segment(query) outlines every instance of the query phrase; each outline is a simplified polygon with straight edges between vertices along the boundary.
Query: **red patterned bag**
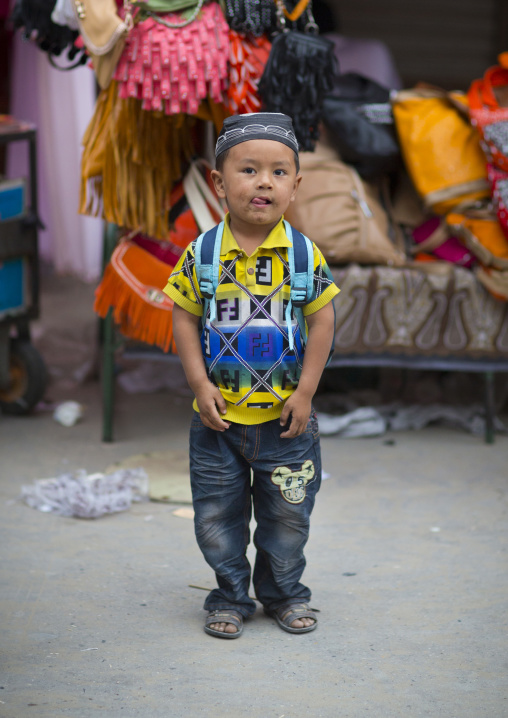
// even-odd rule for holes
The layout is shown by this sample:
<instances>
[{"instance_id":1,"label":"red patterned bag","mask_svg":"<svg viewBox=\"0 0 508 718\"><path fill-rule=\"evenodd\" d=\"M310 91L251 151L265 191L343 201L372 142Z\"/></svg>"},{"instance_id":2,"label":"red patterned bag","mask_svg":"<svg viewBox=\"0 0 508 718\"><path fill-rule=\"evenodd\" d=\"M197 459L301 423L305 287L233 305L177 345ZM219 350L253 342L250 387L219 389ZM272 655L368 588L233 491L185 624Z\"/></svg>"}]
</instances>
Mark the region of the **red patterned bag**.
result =
<instances>
[{"instance_id":1,"label":"red patterned bag","mask_svg":"<svg viewBox=\"0 0 508 718\"><path fill-rule=\"evenodd\" d=\"M261 101L258 95L258 84L263 72L270 53L271 43L266 36L256 37L251 35L247 36L230 29L229 36L229 61L230 69L229 86L227 91L228 107L233 114L243 114L261 111Z\"/></svg>"},{"instance_id":2,"label":"red patterned bag","mask_svg":"<svg viewBox=\"0 0 508 718\"><path fill-rule=\"evenodd\" d=\"M489 161L502 171L508 172L508 68L500 65L489 68L482 79L475 80L471 85L468 94L471 122L478 130L482 139L483 148ZM503 56L499 56L502 61Z\"/></svg>"},{"instance_id":3,"label":"red patterned bag","mask_svg":"<svg viewBox=\"0 0 508 718\"><path fill-rule=\"evenodd\" d=\"M500 170L488 163L487 168L488 178L491 184L494 203L497 216L504 233L508 239L508 173Z\"/></svg>"},{"instance_id":4,"label":"red patterned bag","mask_svg":"<svg viewBox=\"0 0 508 718\"><path fill-rule=\"evenodd\" d=\"M229 29L219 3L214 2L202 7L196 18L189 24L181 23L179 13L160 14L157 18L151 17L134 25L127 38L125 47L116 69L114 78L119 84L119 95L122 99L133 98L142 100L142 110L164 111L167 115L181 113L195 115L202 100L208 97L217 104L223 103L228 75Z\"/></svg>"}]
</instances>

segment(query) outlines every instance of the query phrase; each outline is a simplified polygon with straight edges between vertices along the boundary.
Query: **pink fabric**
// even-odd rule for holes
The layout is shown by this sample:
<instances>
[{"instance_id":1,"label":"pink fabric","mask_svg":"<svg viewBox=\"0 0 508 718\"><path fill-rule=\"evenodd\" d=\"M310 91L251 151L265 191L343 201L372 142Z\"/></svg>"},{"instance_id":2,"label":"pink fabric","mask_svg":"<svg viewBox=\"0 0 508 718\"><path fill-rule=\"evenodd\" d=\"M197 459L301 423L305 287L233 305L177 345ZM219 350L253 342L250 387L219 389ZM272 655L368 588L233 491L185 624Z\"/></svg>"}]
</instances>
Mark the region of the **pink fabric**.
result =
<instances>
[{"instance_id":1,"label":"pink fabric","mask_svg":"<svg viewBox=\"0 0 508 718\"><path fill-rule=\"evenodd\" d=\"M474 259L457 237L452 236L439 247L431 252L439 259L463 266L469 268L475 263ZM427 239L438 227L441 221L440 217L434 217L413 230L413 239L417 245Z\"/></svg>"},{"instance_id":2,"label":"pink fabric","mask_svg":"<svg viewBox=\"0 0 508 718\"><path fill-rule=\"evenodd\" d=\"M135 25L128 36L125 48L116 69L114 78L119 84L119 96L124 99L131 97L142 100L142 110L163 111L167 114L185 113L195 116L202 100L208 96L216 103L222 103L228 77L229 29L220 6L215 2L202 8L196 20L181 29L171 29L150 18ZM173 23L183 22L180 15L174 13L161 16Z\"/></svg>"}]
</instances>

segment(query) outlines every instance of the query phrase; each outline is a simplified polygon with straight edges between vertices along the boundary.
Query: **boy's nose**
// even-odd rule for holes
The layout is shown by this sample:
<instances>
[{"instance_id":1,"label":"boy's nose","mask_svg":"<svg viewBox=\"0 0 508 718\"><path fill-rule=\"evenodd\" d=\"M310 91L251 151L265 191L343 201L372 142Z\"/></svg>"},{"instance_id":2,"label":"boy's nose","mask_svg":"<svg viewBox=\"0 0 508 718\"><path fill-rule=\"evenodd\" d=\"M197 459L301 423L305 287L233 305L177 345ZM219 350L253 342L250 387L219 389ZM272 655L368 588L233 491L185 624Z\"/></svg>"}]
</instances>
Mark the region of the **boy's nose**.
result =
<instances>
[{"instance_id":1,"label":"boy's nose","mask_svg":"<svg viewBox=\"0 0 508 718\"><path fill-rule=\"evenodd\" d=\"M263 173L265 172L261 172L259 173L258 174L258 186L261 187L266 187L271 186L272 182L271 173L269 172Z\"/></svg>"}]
</instances>

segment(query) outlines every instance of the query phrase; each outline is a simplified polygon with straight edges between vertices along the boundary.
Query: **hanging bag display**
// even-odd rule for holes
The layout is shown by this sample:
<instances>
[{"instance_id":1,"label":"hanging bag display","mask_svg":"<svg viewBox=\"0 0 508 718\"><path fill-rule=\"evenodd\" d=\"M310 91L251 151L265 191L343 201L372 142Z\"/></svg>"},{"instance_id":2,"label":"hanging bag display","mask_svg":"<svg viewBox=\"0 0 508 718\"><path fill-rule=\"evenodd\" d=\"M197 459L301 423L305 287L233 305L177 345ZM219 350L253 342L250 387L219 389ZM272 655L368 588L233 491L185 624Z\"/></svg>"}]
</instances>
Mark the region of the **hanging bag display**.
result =
<instances>
[{"instance_id":1,"label":"hanging bag display","mask_svg":"<svg viewBox=\"0 0 508 718\"><path fill-rule=\"evenodd\" d=\"M119 86L119 97L123 99L134 98L142 101L142 110L162 111L169 115L180 113L196 115L202 101L208 97L216 104L223 103L228 75L229 29L219 4L214 2L204 6L203 0L199 1L190 17L184 20L176 13L158 15L151 13L147 19L137 22L129 33L124 51L118 63L114 76Z\"/></svg>"},{"instance_id":2,"label":"hanging bag display","mask_svg":"<svg viewBox=\"0 0 508 718\"><path fill-rule=\"evenodd\" d=\"M10 17L11 22L16 30L20 30L26 39L36 43L39 49L47 53L52 65L60 69L72 69L86 62L86 55L74 44L78 36L78 32L67 25L56 23L52 20L52 15L55 5L55 0L15 0ZM68 67L60 68L53 58L60 56L66 50L68 59L72 64Z\"/></svg>"},{"instance_id":3,"label":"hanging bag display","mask_svg":"<svg viewBox=\"0 0 508 718\"><path fill-rule=\"evenodd\" d=\"M73 0L75 10L81 36L84 44L90 57L99 86L104 89L109 86L116 66L124 47L127 35L132 27L132 16L129 9L125 12L123 20L119 15L115 0Z\"/></svg>"},{"instance_id":4,"label":"hanging bag display","mask_svg":"<svg viewBox=\"0 0 508 718\"><path fill-rule=\"evenodd\" d=\"M395 122L404 162L415 187L427 206L437 214L445 214L463 201L472 201L489 196L489 185L487 180L484 155L480 147L478 135L470 124L464 96L457 93L451 94L441 90L427 88L398 92L392 102Z\"/></svg>"},{"instance_id":5,"label":"hanging bag display","mask_svg":"<svg viewBox=\"0 0 508 718\"><path fill-rule=\"evenodd\" d=\"M319 125L324 97L332 90L337 70L337 63L333 50L333 43L317 34L319 29L313 19L310 7L310 0L301 0L292 14L283 6L283 0L277 0L277 13L279 26L282 30L273 40L270 55L258 88L266 111L270 112L291 113L295 133L301 150L312 151L319 136ZM304 32L287 30L286 17L293 21L297 20L306 10L310 17Z\"/></svg>"},{"instance_id":6,"label":"hanging bag display","mask_svg":"<svg viewBox=\"0 0 508 718\"><path fill-rule=\"evenodd\" d=\"M259 37L266 33L273 31L276 27L276 14L274 0L225 0L225 15L228 23L232 30L245 35L251 35L255 37Z\"/></svg>"}]
</instances>

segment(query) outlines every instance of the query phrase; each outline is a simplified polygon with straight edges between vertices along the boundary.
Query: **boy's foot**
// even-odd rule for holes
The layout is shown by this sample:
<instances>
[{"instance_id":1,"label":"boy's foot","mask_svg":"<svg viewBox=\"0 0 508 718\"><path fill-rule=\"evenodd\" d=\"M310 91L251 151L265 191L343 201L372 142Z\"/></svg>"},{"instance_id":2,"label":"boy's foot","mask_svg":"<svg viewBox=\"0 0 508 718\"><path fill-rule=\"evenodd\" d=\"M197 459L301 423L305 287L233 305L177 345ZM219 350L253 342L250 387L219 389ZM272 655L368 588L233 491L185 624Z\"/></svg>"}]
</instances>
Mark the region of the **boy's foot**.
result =
<instances>
[{"instance_id":1,"label":"boy's foot","mask_svg":"<svg viewBox=\"0 0 508 718\"><path fill-rule=\"evenodd\" d=\"M210 611L206 619L204 630L209 634L217 637L230 639L239 637L243 630L243 616L238 612L232 609L224 609L220 610Z\"/></svg>"},{"instance_id":2,"label":"boy's foot","mask_svg":"<svg viewBox=\"0 0 508 718\"><path fill-rule=\"evenodd\" d=\"M274 618L282 629L291 633L303 633L315 630L317 626L317 617L313 609L309 608L308 604L304 603L287 604L271 611L265 608L264 610L266 614Z\"/></svg>"}]
</instances>

